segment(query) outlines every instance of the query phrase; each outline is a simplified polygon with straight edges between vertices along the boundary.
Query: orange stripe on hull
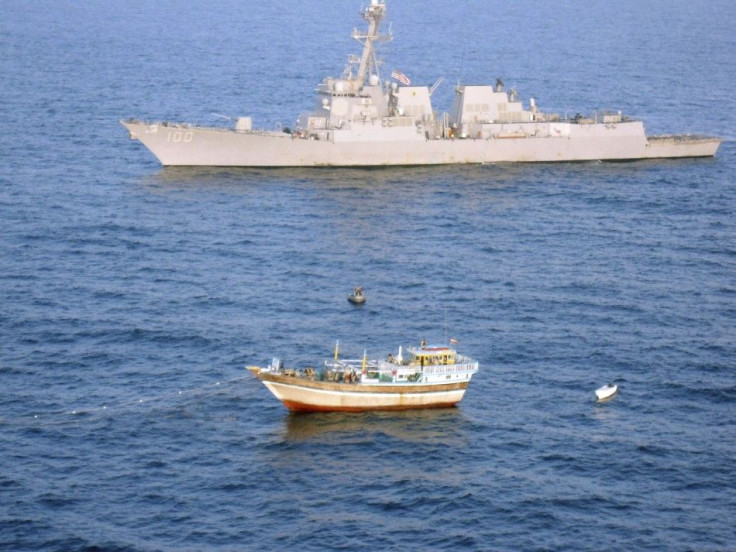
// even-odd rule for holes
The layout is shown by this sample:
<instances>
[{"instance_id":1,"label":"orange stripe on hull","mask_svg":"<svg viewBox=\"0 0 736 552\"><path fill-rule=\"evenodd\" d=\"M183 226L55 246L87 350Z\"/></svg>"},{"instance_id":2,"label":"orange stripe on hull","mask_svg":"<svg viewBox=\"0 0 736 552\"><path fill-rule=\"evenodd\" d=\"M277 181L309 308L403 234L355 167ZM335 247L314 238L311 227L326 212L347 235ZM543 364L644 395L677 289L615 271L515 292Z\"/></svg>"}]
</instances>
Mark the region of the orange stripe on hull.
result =
<instances>
[{"instance_id":1,"label":"orange stripe on hull","mask_svg":"<svg viewBox=\"0 0 736 552\"><path fill-rule=\"evenodd\" d=\"M450 408L455 407L459 401L416 405L400 405L367 407L352 407L330 406L324 406L301 403L292 401L284 400L283 403L290 411L297 412L353 412L376 411L386 411L409 410L421 409Z\"/></svg>"}]
</instances>

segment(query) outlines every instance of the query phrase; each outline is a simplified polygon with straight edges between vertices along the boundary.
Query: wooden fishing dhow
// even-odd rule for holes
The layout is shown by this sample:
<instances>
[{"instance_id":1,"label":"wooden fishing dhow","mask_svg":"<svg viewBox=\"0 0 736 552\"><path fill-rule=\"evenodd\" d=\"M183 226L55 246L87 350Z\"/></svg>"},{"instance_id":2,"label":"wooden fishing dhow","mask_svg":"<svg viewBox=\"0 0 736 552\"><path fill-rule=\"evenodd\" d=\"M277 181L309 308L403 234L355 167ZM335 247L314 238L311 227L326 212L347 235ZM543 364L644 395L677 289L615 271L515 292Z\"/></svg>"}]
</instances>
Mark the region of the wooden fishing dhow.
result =
<instances>
[{"instance_id":1,"label":"wooden fishing dhow","mask_svg":"<svg viewBox=\"0 0 736 552\"><path fill-rule=\"evenodd\" d=\"M477 361L457 353L455 340L451 340L450 345L427 345L424 341L420 347L409 348L406 359L400 347L397 355L389 354L385 359L369 360L364 352L363 359L341 359L336 344L334 359L325 361L323 367L287 368L277 357L265 368L254 366L246 367L291 411L338 411L355 412L377 410L399 410L453 407L461 401L472 377L480 368Z\"/></svg>"}]
</instances>

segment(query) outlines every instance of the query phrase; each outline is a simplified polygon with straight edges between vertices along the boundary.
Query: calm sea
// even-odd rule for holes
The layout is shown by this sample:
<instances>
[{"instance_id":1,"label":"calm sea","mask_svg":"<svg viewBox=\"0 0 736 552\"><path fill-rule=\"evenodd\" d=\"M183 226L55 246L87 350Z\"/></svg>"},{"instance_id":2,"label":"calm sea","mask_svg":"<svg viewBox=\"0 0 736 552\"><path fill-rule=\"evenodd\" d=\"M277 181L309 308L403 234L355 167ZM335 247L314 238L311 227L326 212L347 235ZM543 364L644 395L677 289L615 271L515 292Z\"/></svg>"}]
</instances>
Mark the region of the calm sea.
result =
<instances>
[{"instance_id":1,"label":"calm sea","mask_svg":"<svg viewBox=\"0 0 736 552\"><path fill-rule=\"evenodd\" d=\"M141 144L129 140L117 120L130 117L226 125L225 118L251 114L257 127L288 126L314 103L313 90L324 75L340 75L347 54L360 51L348 34L362 24L357 1L239 2L1 1L0 15L0 549L17 551L464 550L578 550L727 551L736 547L736 105L736 4L730 0L688 1L457 2L393 0L388 5L395 41L383 47L385 73L398 68L419 85L445 78L433 97L438 111L449 110L454 83L494 83L497 77L548 112L573 113L609 109L644 119L650 133L710 133L727 139L714 159L623 163L541 164L369 170L164 170ZM482 365L459 408L441 411L352 415L292 415L243 369L277 355L291 363L321 362L339 339L345 355L376 354L449 336ZM596 405L593 391L611 380L622 388L614 401ZM357 309L345 300L353 285L363 285L369 302Z\"/></svg>"}]
</instances>

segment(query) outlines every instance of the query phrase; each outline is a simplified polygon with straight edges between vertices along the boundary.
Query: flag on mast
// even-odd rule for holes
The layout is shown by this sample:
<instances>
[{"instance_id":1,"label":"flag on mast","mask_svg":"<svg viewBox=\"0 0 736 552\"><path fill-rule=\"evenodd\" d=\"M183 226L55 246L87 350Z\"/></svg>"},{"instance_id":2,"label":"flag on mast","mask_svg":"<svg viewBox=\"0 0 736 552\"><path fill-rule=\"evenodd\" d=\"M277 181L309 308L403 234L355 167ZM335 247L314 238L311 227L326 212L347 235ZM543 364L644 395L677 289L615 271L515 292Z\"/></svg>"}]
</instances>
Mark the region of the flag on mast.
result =
<instances>
[{"instance_id":1,"label":"flag on mast","mask_svg":"<svg viewBox=\"0 0 736 552\"><path fill-rule=\"evenodd\" d=\"M393 70L391 77L400 82L406 86L409 86L411 81L410 80L406 75L401 72L397 70Z\"/></svg>"}]
</instances>

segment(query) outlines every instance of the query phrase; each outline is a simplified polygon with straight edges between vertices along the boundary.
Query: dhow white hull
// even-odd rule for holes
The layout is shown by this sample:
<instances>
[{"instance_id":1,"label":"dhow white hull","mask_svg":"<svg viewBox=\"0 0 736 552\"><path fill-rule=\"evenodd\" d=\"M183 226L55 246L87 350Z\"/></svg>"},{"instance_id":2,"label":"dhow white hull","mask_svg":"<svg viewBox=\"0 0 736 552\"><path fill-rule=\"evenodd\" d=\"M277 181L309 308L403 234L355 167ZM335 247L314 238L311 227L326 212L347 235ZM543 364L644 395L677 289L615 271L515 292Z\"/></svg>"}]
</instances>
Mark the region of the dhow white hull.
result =
<instances>
[{"instance_id":1,"label":"dhow white hull","mask_svg":"<svg viewBox=\"0 0 736 552\"><path fill-rule=\"evenodd\" d=\"M465 393L468 381L444 384L419 384L415 385L395 384L357 385L306 380L262 371L255 366L248 369L291 411L332 412L336 411L355 412L381 410L401 410L452 407L461 401Z\"/></svg>"}]
</instances>

